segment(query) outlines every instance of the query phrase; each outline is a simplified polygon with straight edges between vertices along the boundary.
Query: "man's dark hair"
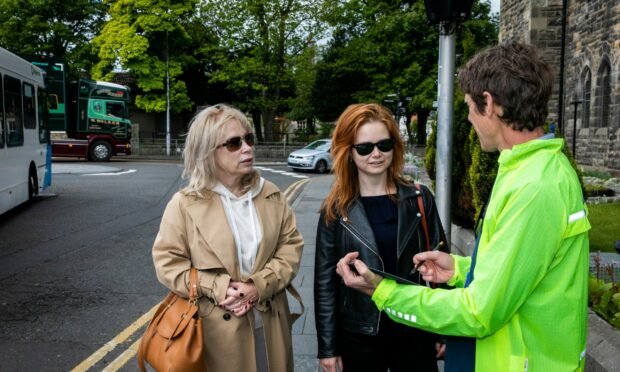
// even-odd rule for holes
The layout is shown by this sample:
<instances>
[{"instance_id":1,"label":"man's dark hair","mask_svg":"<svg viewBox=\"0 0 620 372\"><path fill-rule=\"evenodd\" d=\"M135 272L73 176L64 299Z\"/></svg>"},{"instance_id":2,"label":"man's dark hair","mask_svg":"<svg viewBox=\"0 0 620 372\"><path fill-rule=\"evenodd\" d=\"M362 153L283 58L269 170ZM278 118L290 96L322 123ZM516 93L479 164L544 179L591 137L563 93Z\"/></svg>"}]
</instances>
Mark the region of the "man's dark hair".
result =
<instances>
[{"instance_id":1,"label":"man's dark hair","mask_svg":"<svg viewBox=\"0 0 620 372\"><path fill-rule=\"evenodd\" d=\"M553 75L551 67L542 60L534 46L520 43L515 41L511 41L486 49L476 54L459 72L459 84L463 93L470 95L479 112L484 113L486 100L483 95L485 91L491 94L495 103L503 108L503 114L500 118L503 122L510 125L515 130L532 130L537 127L544 125L548 112L548 101L552 91L553 81Z\"/></svg>"}]
</instances>

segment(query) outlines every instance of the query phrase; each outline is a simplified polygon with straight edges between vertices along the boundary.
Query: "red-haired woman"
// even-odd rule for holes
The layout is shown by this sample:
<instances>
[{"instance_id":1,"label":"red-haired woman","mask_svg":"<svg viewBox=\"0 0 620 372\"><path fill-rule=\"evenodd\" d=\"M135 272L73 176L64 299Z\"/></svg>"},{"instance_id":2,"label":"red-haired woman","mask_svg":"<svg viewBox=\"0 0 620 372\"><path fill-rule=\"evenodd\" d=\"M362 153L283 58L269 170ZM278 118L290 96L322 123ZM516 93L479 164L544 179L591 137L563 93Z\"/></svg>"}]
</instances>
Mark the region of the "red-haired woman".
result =
<instances>
[{"instance_id":1,"label":"red-haired woman","mask_svg":"<svg viewBox=\"0 0 620 372\"><path fill-rule=\"evenodd\" d=\"M359 258L369 266L419 283L424 283L418 273L411 274L414 265L412 258L416 253L427 249L427 237L422 219L426 217L430 247L446 242L432 193L424 186L417 187L402 177L404 161L404 146L396 123L389 110L379 104L352 104L341 115L334 130L331 149L334 159L334 184L322 207L317 231L316 244L314 297L320 365L323 371L385 371L437 371L436 357L443 351L436 335L397 323L379 311L368 296L345 286L336 272L336 265L339 259L349 252L359 251ZM424 216L418 208L419 197L423 202Z\"/></svg>"}]
</instances>

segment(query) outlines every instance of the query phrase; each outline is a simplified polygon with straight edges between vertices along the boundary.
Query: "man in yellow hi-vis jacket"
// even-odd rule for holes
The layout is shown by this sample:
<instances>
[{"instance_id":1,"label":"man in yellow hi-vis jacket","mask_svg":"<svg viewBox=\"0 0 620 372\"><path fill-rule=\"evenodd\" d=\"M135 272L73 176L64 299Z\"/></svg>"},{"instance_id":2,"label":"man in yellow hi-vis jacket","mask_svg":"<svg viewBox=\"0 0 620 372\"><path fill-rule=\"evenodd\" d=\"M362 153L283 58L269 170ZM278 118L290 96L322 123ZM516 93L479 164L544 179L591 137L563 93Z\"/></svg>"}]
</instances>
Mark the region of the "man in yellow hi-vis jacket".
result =
<instances>
[{"instance_id":1,"label":"man in yellow hi-vis jacket","mask_svg":"<svg viewBox=\"0 0 620 372\"><path fill-rule=\"evenodd\" d=\"M544 134L542 127L547 115L547 104L554 83L550 67L539 57L534 47L510 41L480 52L459 73L459 82L469 108L469 120L477 132L483 151L500 151L498 174L481 225L472 257L462 257L437 251L420 253L413 258L424 279L453 286L451 290L399 284L370 272L354 251L343 257L336 267L346 285L371 295L377 307L396 321L439 334L471 337L453 345L449 342L446 352L446 371L584 371L587 323L587 284L589 247L587 211L577 175L562 151L564 141ZM350 262L354 264L358 274L349 269Z\"/></svg>"}]
</instances>

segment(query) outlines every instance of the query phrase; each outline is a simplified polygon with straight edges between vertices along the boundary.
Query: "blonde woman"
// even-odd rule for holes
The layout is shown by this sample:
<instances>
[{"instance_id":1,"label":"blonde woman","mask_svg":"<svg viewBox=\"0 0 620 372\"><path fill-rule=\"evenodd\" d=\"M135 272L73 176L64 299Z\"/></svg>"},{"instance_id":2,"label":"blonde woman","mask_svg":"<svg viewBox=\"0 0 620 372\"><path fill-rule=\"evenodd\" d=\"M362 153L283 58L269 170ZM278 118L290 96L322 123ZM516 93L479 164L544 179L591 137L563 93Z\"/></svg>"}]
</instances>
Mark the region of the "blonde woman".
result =
<instances>
[{"instance_id":1,"label":"blonde woman","mask_svg":"<svg viewBox=\"0 0 620 372\"><path fill-rule=\"evenodd\" d=\"M207 365L210 371L258 371L293 371L291 331L292 321L285 290L298 271L303 245L302 237L296 227L295 218L286 198L275 185L263 179L253 167L253 153L254 137L246 117L238 110L225 105L215 105L202 110L192 119L184 151L184 178L188 179L188 185L172 197L165 210L153 248L153 258L158 279L166 287L180 295L188 297L189 273L192 266L199 270L200 315L204 317L203 322Z\"/></svg>"}]
</instances>

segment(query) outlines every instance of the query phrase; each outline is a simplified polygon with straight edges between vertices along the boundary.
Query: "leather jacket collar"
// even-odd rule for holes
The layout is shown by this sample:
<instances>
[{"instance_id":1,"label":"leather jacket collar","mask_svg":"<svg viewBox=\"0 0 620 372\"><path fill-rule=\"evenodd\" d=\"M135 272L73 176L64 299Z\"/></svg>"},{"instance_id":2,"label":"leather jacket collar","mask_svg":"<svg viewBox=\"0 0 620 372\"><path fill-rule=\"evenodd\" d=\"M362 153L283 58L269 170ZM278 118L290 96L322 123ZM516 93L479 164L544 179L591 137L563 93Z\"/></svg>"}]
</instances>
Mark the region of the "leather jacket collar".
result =
<instances>
[{"instance_id":1,"label":"leather jacket collar","mask_svg":"<svg viewBox=\"0 0 620 372\"><path fill-rule=\"evenodd\" d=\"M398 248L397 255L400 258L413 235L416 231L421 220L421 213L412 214L411 210L418 210L417 199L421 192L414 187L406 187L400 186L398 189L398 237L397 244ZM376 268L384 269L383 264L372 228L370 224L364 206L358 198L348 210L348 217L341 217L340 222L342 226L356 236L366 248L381 261L381 266Z\"/></svg>"}]
</instances>

